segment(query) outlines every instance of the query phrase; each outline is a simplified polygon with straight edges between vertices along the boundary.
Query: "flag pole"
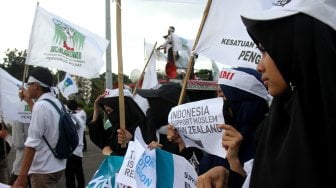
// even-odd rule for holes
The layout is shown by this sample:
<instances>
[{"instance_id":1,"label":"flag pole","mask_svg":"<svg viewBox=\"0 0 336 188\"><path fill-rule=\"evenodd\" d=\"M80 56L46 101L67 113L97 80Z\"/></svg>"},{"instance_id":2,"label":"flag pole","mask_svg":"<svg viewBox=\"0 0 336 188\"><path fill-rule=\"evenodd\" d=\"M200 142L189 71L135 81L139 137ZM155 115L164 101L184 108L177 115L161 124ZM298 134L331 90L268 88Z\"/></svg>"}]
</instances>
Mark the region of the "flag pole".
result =
<instances>
[{"instance_id":1,"label":"flag pole","mask_svg":"<svg viewBox=\"0 0 336 188\"><path fill-rule=\"evenodd\" d=\"M117 42L118 62L118 79L119 99L119 110L120 128L124 130L125 130L125 109L124 92L123 75L123 71L122 52L122 42L121 23L121 0L115 0L116 6L116 31L117 39L116 37ZM121 147L126 147L126 144L122 144Z\"/></svg>"},{"instance_id":2,"label":"flag pole","mask_svg":"<svg viewBox=\"0 0 336 188\"><path fill-rule=\"evenodd\" d=\"M25 79L28 73L29 67L27 64L24 64L23 74L22 83L22 88L23 88L25 81Z\"/></svg>"},{"instance_id":3,"label":"flag pole","mask_svg":"<svg viewBox=\"0 0 336 188\"><path fill-rule=\"evenodd\" d=\"M106 88L110 89L114 88L112 86L113 80L111 64L111 24L110 7L110 0L106 0L105 5L105 10L106 18L105 22L106 28L106 39L110 41L107 47L106 52L106 67L105 80Z\"/></svg>"},{"instance_id":4,"label":"flag pole","mask_svg":"<svg viewBox=\"0 0 336 188\"><path fill-rule=\"evenodd\" d=\"M184 99L186 91L187 84L191 73L191 71L194 65L194 56L192 53L189 59L187 71L185 77L184 77L181 91L180 96L178 103L178 105L182 104L182 102ZM197 45L201 34L206 20L208 15L209 11L212 1L213 0L208 0L206 7L204 11L201 23L197 34L196 39L193 46L192 51L194 51Z\"/></svg>"},{"instance_id":5,"label":"flag pole","mask_svg":"<svg viewBox=\"0 0 336 188\"><path fill-rule=\"evenodd\" d=\"M30 55L30 53L31 52L27 51L27 56L26 56L24 69L22 81L22 88L23 88L26 76L28 75L28 71L29 67L26 63L27 60ZM36 7L34 18L34 21L33 22L31 31L30 36L28 47L28 51L30 48L30 46L32 42L31 43L32 37L32 33L34 26L35 28L36 17L39 5L39 2L37 2Z\"/></svg>"},{"instance_id":6,"label":"flag pole","mask_svg":"<svg viewBox=\"0 0 336 188\"><path fill-rule=\"evenodd\" d=\"M146 63L140 76L138 80L134 89L133 94L134 96L136 93L136 91L139 86L140 82L143 78L144 77L144 73L150 61L150 59L151 59L154 52L156 48L157 42L155 42L154 46L150 54L149 58L148 58Z\"/></svg>"}]
</instances>

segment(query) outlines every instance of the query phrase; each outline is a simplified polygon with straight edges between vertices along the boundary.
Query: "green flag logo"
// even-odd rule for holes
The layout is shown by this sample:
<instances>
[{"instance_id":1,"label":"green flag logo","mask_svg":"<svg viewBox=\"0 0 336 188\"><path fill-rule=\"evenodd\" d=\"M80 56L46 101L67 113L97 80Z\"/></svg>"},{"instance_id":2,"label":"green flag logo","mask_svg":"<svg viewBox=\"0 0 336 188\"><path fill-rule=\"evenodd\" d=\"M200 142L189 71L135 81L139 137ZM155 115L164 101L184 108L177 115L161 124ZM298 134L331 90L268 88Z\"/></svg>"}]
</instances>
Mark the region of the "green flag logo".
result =
<instances>
[{"instance_id":1,"label":"green flag logo","mask_svg":"<svg viewBox=\"0 0 336 188\"><path fill-rule=\"evenodd\" d=\"M66 24L55 18L53 18L53 21L55 25L55 32L53 40L56 45L61 46L66 50L69 51L76 51L83 49L85 38L85 36L80 33L70 26Z\"/></svg>"}]
</instances>

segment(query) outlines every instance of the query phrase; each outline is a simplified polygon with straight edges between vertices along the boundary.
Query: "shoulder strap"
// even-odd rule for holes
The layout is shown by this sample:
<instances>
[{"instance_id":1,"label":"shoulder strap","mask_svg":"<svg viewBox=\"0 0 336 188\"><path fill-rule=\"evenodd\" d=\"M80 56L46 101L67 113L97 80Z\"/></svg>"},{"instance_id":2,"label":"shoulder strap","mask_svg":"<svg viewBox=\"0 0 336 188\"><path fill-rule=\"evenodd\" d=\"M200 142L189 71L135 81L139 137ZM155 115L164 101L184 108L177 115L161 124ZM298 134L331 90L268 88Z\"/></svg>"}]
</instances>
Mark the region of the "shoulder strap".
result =
<instances>
[{"instance_id":1,"label":"shoulder strap","mask_svg":"<svg viewBox=\"0 0 336 188\"><path fill-rule=\"evenodd\" d=\"M61 114L61 111L57 106L52 100L48 99L47 100L46 98L42 100L48 101L51 105L52 103L52 106L56 109L59 114ZM42 137L51 151L52 151L53 155L56 156L56 155L55 151L54 151L44 135ZM63 108L63 105L62 106Z\"/></svg>"},{"instance_id":2,"label":"shoulder strap","mask_svg":"<svg viewBox=\"0 0 336 188\"><path fill-rule=\"evenodd\" d=\"M45 99L42 100L48 101L51 105L52 103L52 107L53 105L54 107L60 115L61 111L53 101L49 99L45 98Z\"/></svg>"}]
</instances>

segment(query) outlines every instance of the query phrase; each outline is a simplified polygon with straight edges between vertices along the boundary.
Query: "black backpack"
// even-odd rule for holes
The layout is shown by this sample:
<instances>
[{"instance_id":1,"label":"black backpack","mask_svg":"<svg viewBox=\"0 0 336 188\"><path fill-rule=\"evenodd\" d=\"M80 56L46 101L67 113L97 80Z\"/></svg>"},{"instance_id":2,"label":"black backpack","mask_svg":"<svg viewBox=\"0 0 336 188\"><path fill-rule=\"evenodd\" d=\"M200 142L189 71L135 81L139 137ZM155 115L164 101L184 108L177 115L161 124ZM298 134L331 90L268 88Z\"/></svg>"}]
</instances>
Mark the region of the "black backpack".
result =
<instances>
[{"instance_id":1,"label":"black backpack","mask_svg":"<svg viewBox=\"0 0 336 188\"><path fill-rule=\"evenodd\" d=\"M59 109L55 103L49 99L42 99L47 101L53 105L58 112L60 116L59 125L59 137L55 148L51 148L51 147L44 135L43 138L52 152L55 157L59 159L66 159L71 156L74 150L75 150L79 143L79 139L75 124L71 117L71 116L66 110L63 104L62 105L62 109Z\"/></svg>"}]
</instances>

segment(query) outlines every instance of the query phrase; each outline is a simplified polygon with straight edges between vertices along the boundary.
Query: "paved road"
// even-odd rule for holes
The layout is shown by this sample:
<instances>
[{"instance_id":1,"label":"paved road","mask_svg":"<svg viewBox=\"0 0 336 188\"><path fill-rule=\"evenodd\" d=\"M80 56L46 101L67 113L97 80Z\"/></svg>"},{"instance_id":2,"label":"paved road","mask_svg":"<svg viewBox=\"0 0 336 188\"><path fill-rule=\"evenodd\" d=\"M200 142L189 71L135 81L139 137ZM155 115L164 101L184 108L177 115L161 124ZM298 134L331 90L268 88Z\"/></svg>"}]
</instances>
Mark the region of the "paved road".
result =
<instances>
[{"instance_id":1,"label":"paved road","mask_svg":"<svg viewBox=\"0 0 336 188\"><path fill-rule=\"evenodd\" d=\"M104 157L101 152L99 148L97 147L92 143L87 134L86 138L87 142L87 150L88 151L84 152L83 161L83 167L84 171L85 179L86 184L90 181L93 175L99 166ZM11 171L11 166L15 155L14 151L11 151L9 155L9 163L10 169ZM63 173L63 176L59 183L57 187L60 188L64 188L65 186L65 178Z\"/></svg>"}]
</instances>

